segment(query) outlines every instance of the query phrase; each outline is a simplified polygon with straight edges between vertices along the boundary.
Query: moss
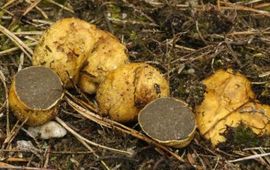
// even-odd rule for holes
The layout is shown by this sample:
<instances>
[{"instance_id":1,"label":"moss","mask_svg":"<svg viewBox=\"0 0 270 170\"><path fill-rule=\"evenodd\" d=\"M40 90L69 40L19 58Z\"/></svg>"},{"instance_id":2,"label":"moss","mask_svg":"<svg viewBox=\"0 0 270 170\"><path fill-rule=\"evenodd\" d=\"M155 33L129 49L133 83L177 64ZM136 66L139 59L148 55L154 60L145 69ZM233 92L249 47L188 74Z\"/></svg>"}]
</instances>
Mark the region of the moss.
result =
<instances>
[{"instance_id":1,"label":"moss","mask_svg":"<svg viewBox=\"0 0 270 170\"><path fill-rule=\"evenodd\" d=\"M108 12L111 14L111 18L117 19L121 19L121 12L122 14L121 9L120 7L113 4L109 5L107 7Z\"/></svg>"},{"instance_id":2,"label":"moss","mask_svg":"<svg viewBox=\"0 0 270 170\"><path fill-rule=\"evenodd\" d=\"M240 125L239 127L232 129L233 137L233 143L237 145L241 145L245 144L249 146L256 146L260 144L260 139L259 141L257 135L253 133L251 129L248 127L243 126L245 125Z\"/></svg>"},{"instance_id":3,"label":"moss","mask_svg":"<svg viewBox=\"0 0 270 170\"><path fill-rule=\"evenodd\" d=\"M225 145L229 146L233 148L236 147L248 147L263 146L267 146L268 140L269 142L269 137L265 136L259 136L256 134L248 127L243 124L238 125L240 126L234 128L230 127L228 127L224 134L226 138L227 139L226 144L220 144L224 146Z\"/></svg>"},{"instance_id":4,"label":"moss","mask_svg":"<svg viewBox=\"0 0 270 170\"><path fill-rule=\"evenodd\" d=\"M138 36L136 32L135 31L131 31L130 36L130 40L134 40L133 41L137 40Z\"/></svg>"}]
</instances>

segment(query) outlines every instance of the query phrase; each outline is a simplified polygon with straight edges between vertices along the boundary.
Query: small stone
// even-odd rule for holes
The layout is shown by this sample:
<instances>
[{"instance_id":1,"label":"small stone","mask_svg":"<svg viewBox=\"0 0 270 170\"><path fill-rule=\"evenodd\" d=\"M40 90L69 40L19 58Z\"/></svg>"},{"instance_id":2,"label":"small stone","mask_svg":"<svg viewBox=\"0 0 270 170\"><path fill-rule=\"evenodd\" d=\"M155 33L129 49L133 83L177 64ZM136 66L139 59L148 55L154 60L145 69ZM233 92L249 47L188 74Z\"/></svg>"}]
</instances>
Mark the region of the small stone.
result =
<instances>
[{"instance_id":1,"label":"small stone","mask_svg":"<svg viewBox=\"0 0 270 170\"><path fill-rule=\"evenodd\" d=\"M187 73L190 74L194 74L195 72L196 71L192 68L191 68L187 70Z\"/></svg>"},{"instance_id":2,"label":"small stone","mask_svg":"<svg viewBox=\"0 0 270 170\"><path fill-rule=\"evenodd\" d=\"M32 143L31 141L21 140L20 140L16 142L17 144L17 148L16 146L17 149L25 151L38 150Z\"/></svg>"},{"instance_id":3,"label":"small stone","mask_svg":"<svg viewBox=\"0 0 270 170\"><path fill-rule=\"evenodd\" d=\"M35 137L39 136L42 139L59 138L64 137L66 135L67 131L60 125L56 122L55 121L51 121L47 123L40 126L34 127L29 127L28 130L31 135Z\"/></svg>"}]
</instances>

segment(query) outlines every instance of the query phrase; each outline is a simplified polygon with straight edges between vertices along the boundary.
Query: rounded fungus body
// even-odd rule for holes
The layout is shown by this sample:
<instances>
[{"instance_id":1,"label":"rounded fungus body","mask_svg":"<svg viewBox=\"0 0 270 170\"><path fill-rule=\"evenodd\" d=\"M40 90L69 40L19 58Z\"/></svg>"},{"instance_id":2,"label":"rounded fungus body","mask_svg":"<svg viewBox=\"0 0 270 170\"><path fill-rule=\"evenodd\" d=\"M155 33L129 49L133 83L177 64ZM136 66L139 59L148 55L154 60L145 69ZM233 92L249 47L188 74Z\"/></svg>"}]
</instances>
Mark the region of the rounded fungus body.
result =
<instances>
[{"instance_id":1,"label":"rounded fungus body","mask_svg":"<svg viewBox=\"0 0 270 170\"><path fill-rule=\"evenodd\" d=\"M88 23L88 22L75 18L66 18L56 22L43 34L39 43L35 48L32 61L33 65L36 65L48 67L55 71L60 77L65 87L72 87L73 83L77 84L79 77L79 72L87 58L89 54L95 47L96 39L94 33L96 29L96 26Z\"/></svg>"},{"instance_id":2,"label":"rounded fungus body","mask_svg":"<svg viewBox=\"0 0 270 170\"><path fill-rule=\"evenodd\" d=\"M212 75L203 80L203 83L206 87L204 99L200 105L196 106L195 110L198 129L201 135L210 140L213 146L217 146L217 145L227 141L226 133L229 128L235 128L239 127L243 130L243 127L247 127L251 129L258 137L266 135L270 135L270 125L269 121L270 113L270 106L262 104L257 100L256 101L256 96L252 89L251 83L245 76L238 72L234 72L231 68L226 70L218 70ZM232 142L231 138L229 142Z\"/></svg>"},{"instance_id":3,"label":"rounded fungus body","mask_svg":"<svg viewBox=\"0 0 270 170\"><path fill-rule=\"evenodd\" d=\"M160 143L177 148L181 148L186 146L190 143L194 136L196 128L196 123L194 114L185 102L173 98L167 97L169 98L160 98L153 101L148 104L139 112L138 119L139 124L142 129L147 135Z\"/></svg>"},{"instance_id":4,"label":"rounded fungus body","mask_svg":"<svg viewBox=\"0 0 270 170\"><path fill-rule=\"evenodd\" d=\"M85 66L81 69L80 75L79 86L82 90L83 91L89 94L91 94L95 93L98 87L98 86L105 78L110 71L114 70L120 66L129 63L129 60L127 54L127 50L125 46L114 36L110 33L102 30L96 30L95 34L97 41L95 45L95 47L89 55L88 55Z\"/></svg>"},{"instance_id":5,"label":"rounded fungus body","mask_svg":"<svg viewBox=\"0 0 270 170\"><path fill-rule=\"evenodd\" d=\"M15 116L19 119L23 121L27 119L26 125L35 126L40 125L48 121L56 116L58 108L58 104L63 97L63 90L62 83L60 79L57 74L50 69L45 67L36 66L32 66L24 69L18 72L14 77L11 86L9 94L9 104Z\"/></svg>"},{"instance_id":6,"label":"rounded fungus body","mask_svg":"<svg viewBox=\"0 0 270 170\"><path fill-rule=\"evenodd\" d=\"M108 74L106 78L100 85L97 91L97 100L99 107L99 113L104 116L108 116L112 119L116 121L124 123L130 121L136 120L139 111L147 104L157 98L169 96L169 85L167 80L162 76L160 72L153 67L147 64L141 63L131 63L120 66L116 69Z\"/></svg>"}]
</instances>

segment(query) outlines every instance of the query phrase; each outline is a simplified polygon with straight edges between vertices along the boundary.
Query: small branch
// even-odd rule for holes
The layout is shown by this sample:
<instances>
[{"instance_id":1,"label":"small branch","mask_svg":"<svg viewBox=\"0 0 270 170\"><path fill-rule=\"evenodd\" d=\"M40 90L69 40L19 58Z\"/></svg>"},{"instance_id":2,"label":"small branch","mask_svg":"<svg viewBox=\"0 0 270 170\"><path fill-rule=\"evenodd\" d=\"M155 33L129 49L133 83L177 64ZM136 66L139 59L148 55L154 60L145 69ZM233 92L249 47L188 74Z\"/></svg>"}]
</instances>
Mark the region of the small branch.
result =
<instances>
[{"instance_id":1,"label":"small branch","mask_svg":"<svg viewBox=\"0 0 270 170\"><path fill-rule=\"evenodd\" d=\"M127 156L132 156L133 154L133 153L126 151L116 149L112 148L99 144L98 144L87 139L79 134L71 128L62 120L58 117L55 117L56 121L60 124L68 131L77 138L79 138L87 143L96 147L104 149L117 153L123 154Z\"/></svg>"},{"instance_id":2,"label":"small branch","mask_svg":"<svg viewBox=\"0 0 270 170\"><path fill-rule=\"evenodd\" d=\"M155 146L163 151L168 154L172 156L178 160L182 162L185 162L185 160L177 154L176 154L168 149L168 148L162 145L150 138L139 132L124 125L114 121L100 116L90 111L85 109L77 104L67 97L65 99L70 106L79 113L83 116L90 120L95 122L101 125L112 129L116 129L122 132L126 133Z\"/></svg>"},{"instance_id":3,"label":"small branch","mask_svg":"<svg viewBox=\"0 0 270 170\"><path fill-rule=\"evenodd\" d=\"M107 18L108 20L116 24L120 24L123 25L127 24L136 25L140 25L152 27L157 27L158 25L154 23L144 22L133 20L124 20L108 17Z\"/></svg>"},{"instance_id":4,"label":"small branch","mask_svg":"<svg viewBox=\"0 0 270 170\"><path fill-rule=\"evenodd\" d=\"M58 3L53 0L47 0L48 2L53 4L65 10L74 14L75 12L71 9L67 7L66 7L63 5Z\"/></svg>"},{"instance_id":5,"label":"small branch","mask_svg":"<svg viewBox=\"0 0 270 170\"><path fill-rule=\"evenodd\" d=\"M31 49L21 40L15 35L10 31L4 27L5 26L0 25L0 32L2 32L4 34L11 40L26 54L31 61L32 56L31 58L31 56L33 53L32 49Z\"/></svg>"},{"instance_id":6,"label":"small branch","mask_svg":"<svg viewBox=\"0 0 270 170\"><path fill-rule=\"evenodd\" d=\"M98 159L100 158L99 155L97 155L95 151L86 143L86 141L81 138L80 137L79 135L75 135L72 133L79 141L80 142L96 157ZM56 117L56 121L64 127L66 128L68 127L70 129L60 118ZM101 162L105 169L110 170L110 169L107 164L103 161L101 159Z\"/></svg>"},{"instance_id":7,"label":"small branch","mask_svg":"<svg viewBox=\"0 0 270 170\"><path fill-rule=\"evenodd\" d=\"M9 106L8 93L8 89L6 83L6 78L2 71L0 69L0 79L3 85L5 92L5 100L4 105L6 108L6 133L8 137L10 134L10 127L9 112ZM0 109L1 111L2 109L2 108Z\"/></svg>"},{"instance_id":8,"label":"small branch","mask_svg":"<svg viewBox=\"0 0 270 170\"><path fill-rule=\"evenodd\" d=\"M26 14L27 14L41 2L41 0L36 0L35 2L31 3L30 4L30 5L25 11L23 14L24 17Z\"/></svg>"},{"instance_id":9,"label":"small branch","mask_svg":"<svg viewBox=\"0 0 270 170\"><path fill-rule=\"evenodd\" d=\"M253 159L262 158L260 157L270 156L270 153L265 153L261 154L258 154L245 157L239 158L234 160L230 160L227 162L231 163L243 161Z\"/></svg>"},{"instance_id":10,"label":"small branch","mask_svg":"<svg viewBox=\"0 0 270 170\"><path fill-rule=\"evenodd\" d=\"M0 51L0 56L2 56L7 55L20 49L19 47L12 47L12 48L2 51ZM30 46L34 46L38 44L37 42L32 42L34 43L26 44L26 45L30 47Z\"/></svg>"}]
</instances>

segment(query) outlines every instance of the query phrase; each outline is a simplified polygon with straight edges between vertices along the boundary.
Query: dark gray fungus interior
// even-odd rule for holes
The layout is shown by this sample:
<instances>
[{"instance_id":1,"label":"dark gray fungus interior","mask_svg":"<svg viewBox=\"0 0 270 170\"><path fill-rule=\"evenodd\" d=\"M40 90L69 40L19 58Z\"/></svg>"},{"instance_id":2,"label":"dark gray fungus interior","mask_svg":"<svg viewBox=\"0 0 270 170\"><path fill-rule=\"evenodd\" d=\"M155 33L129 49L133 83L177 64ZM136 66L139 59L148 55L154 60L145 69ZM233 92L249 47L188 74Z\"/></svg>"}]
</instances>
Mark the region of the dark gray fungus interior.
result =
<instances>
[{"instance_id":1,"label":"dark gray fungus interior","mask_svg":"<svg viewBox=\"0 0 270 170\"><path fill-rule=\"evenodd\" d=\"M187 138L188 136L193 130L195 126L195 117L193 113L187 106L184 102L179 101L172 98L160 98L149 104L141 111L139 116L139 120L141 127L144 131L147 134L151 137L157 139L161 141L175 140L179 140Z\"/></svg>"},{"instance_id":2,"label":"dark gray fungus interior","mask_svg":"<svg viewBox=\"0 0 270 170\"><path fill-rule=\"evenodd\" d=\"M34 109L47 109L61 97L63 92L61 81L56 73L54 73L51 69L44 67L29 67L22 70L16 74L15 79L15 87L17 95L29 108Z\"/></svg>"}]
</instances>

